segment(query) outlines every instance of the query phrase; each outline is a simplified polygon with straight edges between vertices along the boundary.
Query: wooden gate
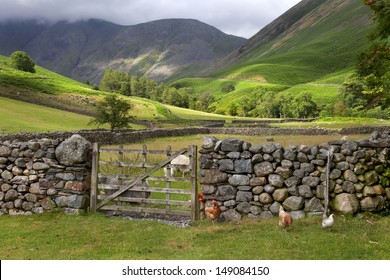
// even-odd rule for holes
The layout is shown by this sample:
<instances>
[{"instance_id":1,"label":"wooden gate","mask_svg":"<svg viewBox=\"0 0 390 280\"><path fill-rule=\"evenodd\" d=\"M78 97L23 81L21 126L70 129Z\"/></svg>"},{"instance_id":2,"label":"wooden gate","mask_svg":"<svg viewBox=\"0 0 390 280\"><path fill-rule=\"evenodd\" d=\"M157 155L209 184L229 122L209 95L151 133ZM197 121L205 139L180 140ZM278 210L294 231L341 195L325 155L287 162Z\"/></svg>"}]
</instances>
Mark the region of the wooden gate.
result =
<instances>
[{"instance_id":1,"label":"wooden gate","mask_svg":"<svg viewBox=\"0 0 390 280\"><path fill-rule=\"evenodd\" d=\"M94 212L98 211L135 212L146 214L151 213L168 215L189 216L193 220L199 220L199 206L197 196L197 147L193 145L175 152L169 147L165 150L148 150L145 144L142 150L124 149L122 145L117 148L100 148L98 143L94 143L93 150L90 211ZM172 165L171 161L180 155L186 155L189 159L189 165ZM171 168L189 171L187 176L180 174L172 174Z\"/></svg>"}]
</instances>

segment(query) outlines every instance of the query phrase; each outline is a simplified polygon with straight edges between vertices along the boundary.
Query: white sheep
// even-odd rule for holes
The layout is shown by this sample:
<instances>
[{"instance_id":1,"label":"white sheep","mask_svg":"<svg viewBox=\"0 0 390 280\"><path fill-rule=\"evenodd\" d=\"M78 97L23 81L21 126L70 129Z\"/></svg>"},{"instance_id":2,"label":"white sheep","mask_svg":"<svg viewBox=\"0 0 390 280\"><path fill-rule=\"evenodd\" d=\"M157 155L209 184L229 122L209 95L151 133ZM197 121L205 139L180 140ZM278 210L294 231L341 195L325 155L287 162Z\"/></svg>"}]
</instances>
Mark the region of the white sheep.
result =
<instances>
[{"instance_id":1,"label":"white sheep","mask_svg":"<svg viewBox=\"0 0 390 280\"><path fill-rule=\"evenodd\" d=\"M190 160L188 156L184 155L179 155L171 161L171 165L170 174L171 176L175 176L173 175L178 172L182 173L183 178L185 174L186 173L190 172L190 168L189 163L190 165ZM164 173L167 178L169 176L167 167L164 167ZM183 165L187 165L187 167L181 166ZM179 166L173 166L175 165L181 165Z\"/></svg>"},{"instance_id":2,"label":"white sheep","mask_svg":"<svg viewBox=\"0 0 390 280\"><path fill-rule=\"evenodd\" d=\"M341 140L344 141L348 141L348 135L347 137L346 135L342 137Z\"/></svg>"}]
</instances>

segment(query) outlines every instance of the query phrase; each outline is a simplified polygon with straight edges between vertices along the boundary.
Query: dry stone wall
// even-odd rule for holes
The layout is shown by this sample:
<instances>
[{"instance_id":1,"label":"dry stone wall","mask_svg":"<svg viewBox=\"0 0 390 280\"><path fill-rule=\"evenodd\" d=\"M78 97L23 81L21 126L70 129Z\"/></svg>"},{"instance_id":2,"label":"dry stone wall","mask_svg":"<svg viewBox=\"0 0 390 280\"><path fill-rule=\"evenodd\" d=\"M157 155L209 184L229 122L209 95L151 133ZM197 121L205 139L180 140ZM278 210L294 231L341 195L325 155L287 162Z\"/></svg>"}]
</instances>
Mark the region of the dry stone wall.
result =
<instances>
[{"instance_id":1,"label":"dry stone wall","mask_svg":"<svg viewBox=\"0 0 390 280\"><path fill-rule=\"evenodd\" d=\"M31 133L23 134L0 134L0 214L24 214L39 213L59 208L72 213L88 208L89 198L91 159L90 160L91 142L99 142L105 144L141 141L148 138L200 134L280 135L299 134L309 135L370 133L375 129L369 142L336 142L312 147L302 146L283 147L278 144L253 145L237 139L228 139L220 141L212 137L207 137L201 150L200 161L201 171L199 177L202 191L208 199L217 199L224 210L223 218L228 219L237 218L247 215L251 217L270 217L277 213L278 206L282 205L296 216L320 213L323 209L324 199L323 195L328 151L333 150L330 178L331 200L330 210L346 213L354 213L358 211L383 211L389 209L390 192L389 185L390 171L388 167L388 152L390 140L387 127L370 127L338 131L321 129L236 128L216 128L193 127L181 129L159 129L139 131L120 131L114 132L99 130L72 132Z\"/></svg>"},{"instance_id":2,"label":"dry stone wall","mask_svg":"<svg viewBox=\"0 0 390 280\"><path fill-rule=\"evenodd\" d=\"M285 148L279 144L271 143L257 145L233 138L219 140L211 136L205 138L199 158L201 168L199 178L201 185L201 190L207 200L214 199L218 201L223 211L220 219L225 220L241 219L245 214L249 217L269 218L277 214L280 205L292 213L296 219L308 215L321 215L324 210L324 191L328 177L328 181L330 201L329 207L331 212L340 212L346 214L353 214L360 211L378 212L388 210L390 206L390 175L389 156L390 138L388 133L373 132L370 139L358 142L348 141L334 141L327 144L311 146L290 146ZM330 154L330 168L327 172L329 152Z\"/></svg>"},{"instance_id":3,"label":"dry stone wall","mask_svg":"<svg viewBox=\"0 0 390 280\"><path fill-rule=\"evenodd\" d=\"M90 171L91 167L91 143L79 135L74 135L65 140L54 140L46 138L37 140L30 140L25 142L17 141L0 141L0 215L8 213L14 215L40 213L55 209L61 209L69 213L78 213L89 206Z\"/></svg>"}]
</instances>

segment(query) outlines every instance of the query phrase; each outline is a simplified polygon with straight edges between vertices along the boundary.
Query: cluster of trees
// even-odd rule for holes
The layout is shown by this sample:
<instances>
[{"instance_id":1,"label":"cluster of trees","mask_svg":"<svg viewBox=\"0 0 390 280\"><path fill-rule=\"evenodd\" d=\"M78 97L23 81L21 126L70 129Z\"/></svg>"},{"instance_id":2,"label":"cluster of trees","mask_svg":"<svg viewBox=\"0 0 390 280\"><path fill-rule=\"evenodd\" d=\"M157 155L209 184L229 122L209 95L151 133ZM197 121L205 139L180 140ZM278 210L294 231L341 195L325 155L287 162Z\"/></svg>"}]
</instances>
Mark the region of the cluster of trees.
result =
<instances>
[{"instance_id":1,"label":"cluster of trees","mask_svg":"<svg viewBox=\"0 0 390 280\"><path fill-rule=\"evenodd\" d=\"M308 92L301 92L300 94L294 95L286 93L276 94L267 92L258 100L258 104L254 110L254 111L258 117L286 118L310 118L317 117L319 113L317 105L312 98L312 94Z\"/></svg>"},{"instance_id":2,"label":"cluster of trees","mask_svg":"<svg viewBox=\"0 0 390 280\"><path fill-rule=\"evenodd\" d=\"M190 88L177 88L168 86L162 83L158 84L154 80L143 77L134 76L129 73L126 73L111 69L107 69L102 77L99 88L104 91L120 93L120 94L128 96L140 97L149 99L175 106L197 110L206 111L211 103L215 101L210 93L205 93L199 96L195 96Z\"/></svg>"},{"instance_id":3,"label":"cluster of trees","mask_svg":"<svg viewBox=\"0 0 390 280\"><path fill-rule=\"evenodd\" d=\"M278 93L270 91L260 91L253 94L249 97L244 97L238 101L230 103L226 112L217 112L220 113L226 113L233 116L253 117L272 118L311 118L319 116L319 108L312 98L312 94L308 92L302 92L299 94L295 95L287 93ZM210 108L214 108L212 104Z\"/></svg>"},{"instance_id":4,"label":"cluster of trees","mask_svg":"<svg viewBox=\"0 0 390 280\"><path fill-rule=\"evenodd\" d=\"M382 115L386 117L390 117L390 47L389 43L390 29L390 1L386 0L365 0L365 4L371 8L374 17L375 27L369 37L370 41L369 47L358 56L358 63L354 74L346 80L343 89L342 100L338 105L342 112L347 112L349 115L357 112L363 113L372 112Z\"/></svg>"},{"instance_id":5,"label":"cluster of trees","mask_svg":"<svg viewBox=\"0 0 390 280\"><path fill-rule=\"evenodd\" d=\"M104 74L100 83L100 89L106 91L119 93L123 95L146 98L160 102L184 108L230 115L235 116L267 117L274 118L307 118L319 116L318 109L316 104L312 99L312 95L306 91L298 95L282 94L274 92L255 92L249 97L245 97L237 101L231 101L228 107L225 111L218 111L217 106L218 100L209 92L204 92L201 94L194 94L190 88L175 88L161 83L159 84L152 80L144 77L140 78L127 73L111 69L107 69ZM220 91L226 93L235 90L234 85L228 84L224 84Z\"/></svg>"}]
</instances>

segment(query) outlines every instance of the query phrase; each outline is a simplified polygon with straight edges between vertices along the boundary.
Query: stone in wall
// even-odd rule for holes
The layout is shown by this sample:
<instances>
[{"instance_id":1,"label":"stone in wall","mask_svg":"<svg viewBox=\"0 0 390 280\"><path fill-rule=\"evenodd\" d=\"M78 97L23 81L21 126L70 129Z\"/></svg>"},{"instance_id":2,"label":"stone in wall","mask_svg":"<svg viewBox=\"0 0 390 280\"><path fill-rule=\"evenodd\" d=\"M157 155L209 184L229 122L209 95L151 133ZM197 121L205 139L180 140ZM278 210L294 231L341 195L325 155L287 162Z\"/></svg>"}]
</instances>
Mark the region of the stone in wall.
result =
<instances>
[{"instance_id":1,"label":"stone in wall","mask_svg":"<svg viewBox=\"0 0 390 280\"><path fill-rule=\"evenodd\" d=\"M91 143L84 138L79 135L74 135L64 141L56 148L55 153L56 157L60 164L70 166L80 163L85 163L88 159L88 154L92 147Z\"/></svg>"}]
</instances>

